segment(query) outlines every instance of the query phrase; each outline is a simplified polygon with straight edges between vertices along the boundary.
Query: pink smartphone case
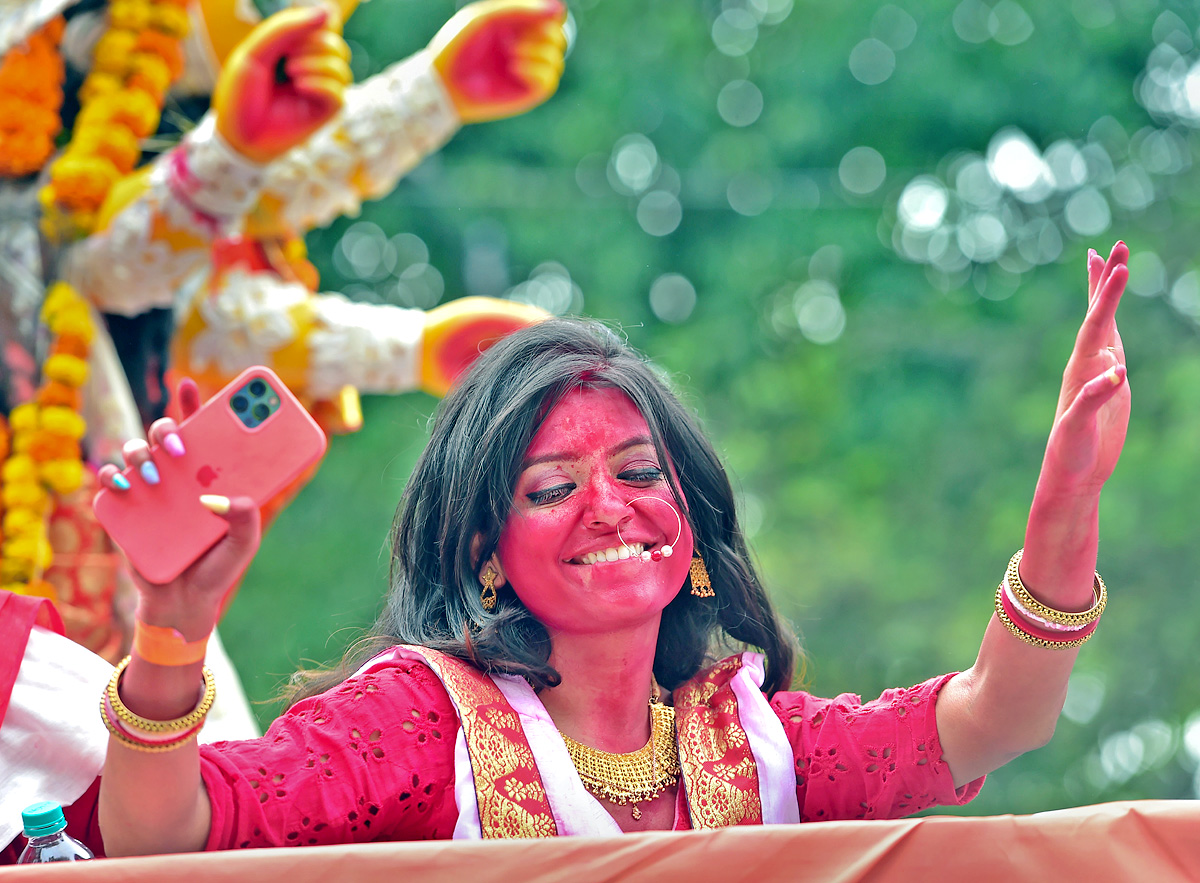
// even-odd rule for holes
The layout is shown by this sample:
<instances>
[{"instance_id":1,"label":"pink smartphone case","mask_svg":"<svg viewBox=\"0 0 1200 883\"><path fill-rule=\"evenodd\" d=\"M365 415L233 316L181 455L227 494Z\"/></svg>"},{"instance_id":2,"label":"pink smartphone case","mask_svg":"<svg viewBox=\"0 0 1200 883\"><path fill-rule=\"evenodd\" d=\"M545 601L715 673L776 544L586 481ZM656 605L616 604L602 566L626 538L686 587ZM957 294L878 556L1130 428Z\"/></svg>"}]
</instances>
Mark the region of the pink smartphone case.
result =
<instances>
[{"instance_id":1,"label":"pink smartphone case","mask_svg":"<svg viewBox=\"0 0 1200 883\"><path fill-rule=\"evenodd\" d=\"M155 444L150 449L161 479L158 485L147 484L135 467L123 470L132 487L130 491L101 490L93 502L95 514L112 539L122 548L134 568L153 584L171 582L227 533L227 522L199 504L201 494L251 497L260 507L322 455L328 442L322 430L276 375L261 365L246 370L178 426L186 453L177 459ZM266 381L280 397L280 407L257 427L247 428L233 411L229 399L256 376Z\"/></svg>"}]
</instances>

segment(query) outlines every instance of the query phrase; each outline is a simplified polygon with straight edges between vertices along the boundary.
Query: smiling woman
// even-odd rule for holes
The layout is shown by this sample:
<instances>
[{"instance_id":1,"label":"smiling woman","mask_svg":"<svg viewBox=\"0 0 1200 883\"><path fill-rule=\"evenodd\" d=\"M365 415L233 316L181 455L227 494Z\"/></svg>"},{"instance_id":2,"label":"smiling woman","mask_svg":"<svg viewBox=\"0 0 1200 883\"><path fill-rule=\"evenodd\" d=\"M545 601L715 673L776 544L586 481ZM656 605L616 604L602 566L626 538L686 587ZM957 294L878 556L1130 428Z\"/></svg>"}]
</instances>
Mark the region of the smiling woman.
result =
<instances>
[{"instance_id":1,"label":"smiling woman","mask_svg":"<svg viewBox=\"0 0 1200 883\"><path fill-rule=\"evenodd\" d=\"M202 675L193 648L258 546L257 511L244 500L223 501L230 534L179 580L161 587L142 583L140 616L180 646L153 664L136 652L106 690L104 715L113 734L100 791L101 827L109 854L407 839L545 836L842 819L892 818L974 798L985 774L1050 737L1077 648L1091 636L1104 605L1105 588L1095 573L1097 495L1121 451L1129 397L1114 314L1125 284L1127 250L1119 243L1108 261L1088 255L1089 310L1072 355L1029 522L1024 555L1013 556L975 666L866 702L846 693L829 701L789 689L798 648L759 580L742 535L728 476L699 425L651 366L600 323L553 319L522 330L487 351L443 403L399 506L393 530L391 590L376 625L333 670L297 674L289 710L259 740L195 747L196 689Z\"/></svg>"}]
</instances>

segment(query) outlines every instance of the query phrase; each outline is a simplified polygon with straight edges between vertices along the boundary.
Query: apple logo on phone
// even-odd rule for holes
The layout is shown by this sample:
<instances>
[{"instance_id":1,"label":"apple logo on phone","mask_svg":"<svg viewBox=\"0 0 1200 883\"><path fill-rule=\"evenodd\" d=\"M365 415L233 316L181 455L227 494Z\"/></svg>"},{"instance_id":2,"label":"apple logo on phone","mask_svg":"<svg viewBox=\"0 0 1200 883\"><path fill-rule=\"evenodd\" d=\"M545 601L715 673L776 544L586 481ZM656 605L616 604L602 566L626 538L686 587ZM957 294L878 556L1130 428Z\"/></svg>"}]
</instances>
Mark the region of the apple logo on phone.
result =
<instances>
[{"instance_id":1,"label":"apple logo on phone","mask_svg":"<svg viewBox=\"0 0 1200 883\"><path fill-rule=\"evenodd\" d=\"M208 488L219 476L219 471L210 465L206 464L201 467L197 472L196 479L203 487Z\"/></svg>"}]
</instances>

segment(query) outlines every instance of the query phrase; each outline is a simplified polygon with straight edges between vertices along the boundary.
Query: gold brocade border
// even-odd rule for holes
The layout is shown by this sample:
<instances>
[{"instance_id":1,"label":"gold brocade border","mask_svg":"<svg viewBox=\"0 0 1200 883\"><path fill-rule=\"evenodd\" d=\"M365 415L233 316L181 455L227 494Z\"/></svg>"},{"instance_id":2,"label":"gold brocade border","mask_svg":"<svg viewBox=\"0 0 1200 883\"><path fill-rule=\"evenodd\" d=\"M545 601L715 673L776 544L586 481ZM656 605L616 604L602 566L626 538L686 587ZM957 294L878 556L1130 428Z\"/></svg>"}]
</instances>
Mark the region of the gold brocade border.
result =
<instances>
[{"instance_id":1,"label":"gold brocade border","mask_svg":"<svg viewBox=\"0 0 1200 883\"><path fill-rule=\"evenodd\" d=\"M762 809L757 770L747 735L741 724L731 681L743 665L740 656L732 656L703 671L675 690L674 697L681 769L691 814L693 829L702 829L762 823Z\"/></svg>"},{"instance_id":2,"label":"gold brocade border","mask_svg":"<svg viewBox=\"0 0 1200 883\"><path fill-rule=\"evenodd\" d=\"M464 661L424 647L403 645L403 649L419 655L439 677L457 708L465 735L475 783L483 839L552 837L557 835L557 829L543 784L519 717L491 678Z\"/></svg>"}]
</instances>

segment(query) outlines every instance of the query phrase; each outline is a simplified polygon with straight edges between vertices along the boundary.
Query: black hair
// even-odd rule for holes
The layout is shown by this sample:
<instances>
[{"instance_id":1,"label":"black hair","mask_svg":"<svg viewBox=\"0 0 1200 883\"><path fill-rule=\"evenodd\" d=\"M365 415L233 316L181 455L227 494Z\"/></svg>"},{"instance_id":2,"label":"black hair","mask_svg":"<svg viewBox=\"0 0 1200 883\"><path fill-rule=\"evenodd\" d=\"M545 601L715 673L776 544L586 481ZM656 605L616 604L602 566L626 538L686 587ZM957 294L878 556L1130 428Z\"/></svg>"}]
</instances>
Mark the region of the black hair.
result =
<instances>
[{"instance_id":1,"label":"black hair","mask_svg":"<svg viewBox=\"0 0 1200 883\"><path fill-rule=\"evenodd\" d=\"M696 597L685 585L663 612L653 669L659 684L670 690L697 673L720 647L735 643L758 648L766 655L765 689L769 694L790 686L798 653L796 637L774 609L755 570L737 520L734 496L727 474L694 415L684 407L651 366L602 323L572 319L551 319L518 331L488 349L440 405L427 444L404 491L393 525L389 596L375 624L334 670L295 674L289 698L296 700L331 688L375 654L400 643L426 646L470 661L483 670L525 676L536 688L556 686L561 678L551 666L549 634L508 587L500 589L494 612L485 611L481 601L480 572L494 552L511 508L520 465L531 440L551 408L570 390L609 386L628 394L647 422L660 462L672 462L678 481L667 471L671 488L687 518L710 575L716 597Z\"/></svg>"}]
</instances>

